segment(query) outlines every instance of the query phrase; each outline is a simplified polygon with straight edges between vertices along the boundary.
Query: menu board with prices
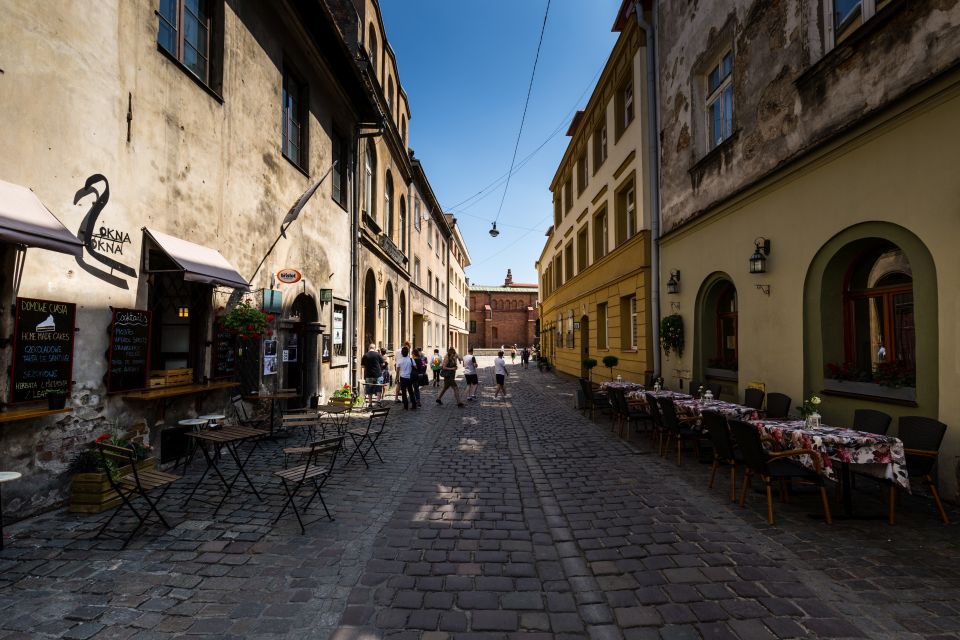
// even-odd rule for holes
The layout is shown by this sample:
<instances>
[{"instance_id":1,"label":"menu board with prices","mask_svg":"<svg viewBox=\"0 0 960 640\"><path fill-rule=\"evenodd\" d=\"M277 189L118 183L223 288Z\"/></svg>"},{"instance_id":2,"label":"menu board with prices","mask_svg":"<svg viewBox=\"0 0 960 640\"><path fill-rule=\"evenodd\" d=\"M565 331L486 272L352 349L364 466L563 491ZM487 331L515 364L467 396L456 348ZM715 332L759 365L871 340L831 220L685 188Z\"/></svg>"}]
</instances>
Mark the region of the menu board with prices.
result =
<instances>
[{"instance_id":1,"label":"menu board with prices","mask_svg":"<svg viewBox=\"0 0 960 640\"><path fill-rule=\"evenodd\" d=\"M212 378L217 379L231 378L235 375L237 370L236 349L236 336L221 325L217 324L214 326L213 345L213 373Z\"/></svg>"},{"instance_id":2,"label":"menu board with prices","mask_svg":"<svg viewBox=\"0 0 960 640\"><path fill-rule=\"evenodd\" d=\"M142 389L148 387L148 379L150 352L150 340L151 312L146 310L130 309L114 309L110 332L110 338L108 355L107 392L116 392Z\"/></svg>"},{"instance_id":3,"label":"menu board with prices","mask_svg":"<svg viewBox=\"0 0 960 640\"><path fill-rule=\"evenodd\" d=\"M65 399L69 394L71 388L75 331L76 305L71 303L17 297L11 379L11 403L19 403L44 400L51 398Z\"/></svg>"}]
</instances>

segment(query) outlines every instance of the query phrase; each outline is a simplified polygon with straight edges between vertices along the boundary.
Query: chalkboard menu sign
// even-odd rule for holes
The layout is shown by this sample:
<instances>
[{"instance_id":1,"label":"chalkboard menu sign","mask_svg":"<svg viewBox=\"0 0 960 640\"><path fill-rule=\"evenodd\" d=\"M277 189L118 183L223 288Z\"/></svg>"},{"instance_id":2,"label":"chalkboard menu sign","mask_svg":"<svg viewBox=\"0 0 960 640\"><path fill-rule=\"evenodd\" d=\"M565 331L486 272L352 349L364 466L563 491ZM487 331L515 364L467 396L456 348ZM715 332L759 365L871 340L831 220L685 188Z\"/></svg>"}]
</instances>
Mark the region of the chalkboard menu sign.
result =
<instances>
[{"instance_id":1,"label":"chalkboard menu sign","mask_svg":"<svg viewBox=\"0 0 960 640\"><path fill-rule=\"evenodd\" d=\"M18 297L16 301L16 310L12 368L11 403L21 403L55 398L64 399L69 395L72 377L76 308L76 304Z\"/></svg>"},{"instance_id":2,"label":"chalkboard menu sign","mask_svg":"<svg viewBox=\"0 0 960 640\"><path fill-rule=\"evenodd\" d=\"M236 352L236 336L220 325L215 325L213 340L213 374L211 377L215 379L232 378L236 373L237 369Z\"/></svg>"},{"instance_id":3,"label":"chalkboard menu sign","mask_svg":"<svg viewBox=\"0 0 960 640\"><path fill-rule=\"evenodd\" d=\"M107 384L108 393L147 388L149 364L151 312L146 310L130 309L114 309L111 327L108 357Z\"/></svg>"}]
</instances>

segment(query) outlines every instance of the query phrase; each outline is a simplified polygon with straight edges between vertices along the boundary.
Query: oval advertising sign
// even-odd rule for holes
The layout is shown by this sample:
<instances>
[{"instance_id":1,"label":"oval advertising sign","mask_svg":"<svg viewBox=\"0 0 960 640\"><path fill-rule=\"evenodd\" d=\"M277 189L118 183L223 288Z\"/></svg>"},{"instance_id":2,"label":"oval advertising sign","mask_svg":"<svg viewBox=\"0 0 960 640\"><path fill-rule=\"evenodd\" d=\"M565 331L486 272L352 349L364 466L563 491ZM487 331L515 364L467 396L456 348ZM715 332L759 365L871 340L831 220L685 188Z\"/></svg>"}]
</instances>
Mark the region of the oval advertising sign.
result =
<instances>
[{"instance_id":1,"label":"oval advertising sign","mask_svg":"<svg viewBox=\"0 0 960 640\"><path fill-rule=\"evenodd\" d=\"M277 278L281 283L292 284L301 280L302 274L298 270L292 269L283 269L277 272Z\"/></svg>"}]
</instances>

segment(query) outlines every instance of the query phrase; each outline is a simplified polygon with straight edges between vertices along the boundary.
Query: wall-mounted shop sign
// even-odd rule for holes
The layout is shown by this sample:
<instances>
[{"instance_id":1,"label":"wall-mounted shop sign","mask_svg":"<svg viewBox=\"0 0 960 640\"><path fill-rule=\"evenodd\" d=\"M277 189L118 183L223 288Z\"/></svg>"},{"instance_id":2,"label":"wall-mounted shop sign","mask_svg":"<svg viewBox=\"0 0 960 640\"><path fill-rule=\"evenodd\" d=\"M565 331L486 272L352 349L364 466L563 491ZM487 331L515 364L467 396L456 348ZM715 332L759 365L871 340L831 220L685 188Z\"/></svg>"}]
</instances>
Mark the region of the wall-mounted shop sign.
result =
<instances>
[{"instance_id":1,"label":"wall-mounted shop sign","mask_svg":"<svg viewBox=\"0 0 960 640\"><path fill-rule=\"evenodd\" d=\"M11 404L42 400L50 398L65 398L69 395L71 386L75 328L76 304L18 297L16 301L16 310L11 379Z\"/></svg>"},{"instance_id":2,"label":"wall-mounted shop sign","mask_svg":"<svg viewBox=\"0 0 960 640\"><path fill-rule=\"evenodd\" d=\"M297 269L281 269L276 275L279 282L287 284L293 284L300 281L303 275Z\"/></svg>"},{"instance_id":3,"label":"wall-mounted shop sign","mask_svg":"<svg viewBox=\"0 0 960 640\"><path fill-rule=\"evenodd\" d=\"M108 392L117 392L147 388L149 367L151 312L147 310L131 309L114 309L110 332L110 338L108 355L107 388Z\"/></svg>"},{"instance_id":4,"label":"wall-mounted shop sign","mask_svg":"<svg viewBox=\"0 0 960 640\"><path fill-rule=\"evenodd\" d=\"M91 251L95 251L117 255L123 255L124 245L132 242L129 233L118 229L113 229L108 227L100 226L96 233L88 237L88 246Z\"/></svg>"}]
</instances>

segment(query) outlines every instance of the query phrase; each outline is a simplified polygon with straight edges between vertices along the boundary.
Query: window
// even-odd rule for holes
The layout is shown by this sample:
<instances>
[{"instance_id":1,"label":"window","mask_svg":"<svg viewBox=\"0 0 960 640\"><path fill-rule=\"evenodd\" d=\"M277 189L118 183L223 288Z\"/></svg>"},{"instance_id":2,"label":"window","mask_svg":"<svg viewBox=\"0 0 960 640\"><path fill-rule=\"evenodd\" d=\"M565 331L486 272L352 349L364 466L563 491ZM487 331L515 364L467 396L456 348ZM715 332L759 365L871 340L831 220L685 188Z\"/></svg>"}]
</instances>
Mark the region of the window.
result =
<instances>
[{"instance_id":1,"label":"window","mask_svg":"<svg viewBox=\"0 0 960 640\"><path fill-rule=\"evenodd\" d=\"M421 232L421 202L419 197L415 197L414 204L414 226L417 232Z\"/></svg>"},{"instance_id":2,"label":"window","mask_svg":"<svg viewBox=\"0 0 960 640\"><path fill-rule=\"evenodd\" d=\"M574 277L574 252L573 243L569 242L565 247L564 252L565 274L564 280L568 281Z\"/></svg>"},{"instance_id":3,"label":"window","mask_svg":"<svg viewBox=\"0 0 960 640\"><path fill-rule=\"evenodd\" d=\"M637 306L636 295L621 298L620 305L620 320L621 348L627 350L637 350Z\"/></svg>"},{"instance_id":4,"label":"window","mask_svg":"<svg viewBox=\"0 0 960 640\"><path fill-rule=\"evenodd\" d=\"M373 142L368 139L364 156L364 194L363 211L370 217L375 219L376 213L374 196L376 188L375 183L376 177L376 157Z\"/></svg>"},{"instance_id":5,"label":"window","mask_svg":"<svg viewBox=\"0 0 960 640\"><path fill-rule=\"evenodd\" d=\"M709 138L709 148L712 149L732 135L733 105L732 64L732 51L728 50L721 58L718 64L711 69L707 76L707 97L706 101L707 115L707 127Z\"/></svg>"},{"instance_id":6,"label":"window","mask_svg":"<svg viewBox=\"0 0 960 640\"><path fill-rule=\"evenodd\" d=\"M157 42L160 47L178 61L204 84L211 85L211 63L213 19L211 0L161 0L157 11L158 23Z\"/></svg>"},{"instance_id":7,"label":"window","mask_svg":"<svg viewBox=\"0 0 960 640\"><path fill-rule=\"evenodd\" d=\"M826 10L828 14L825 22L827 31L826 48L830 49L842 41L863 24L867 20L871 18L891 0L828 0L825 4Z\"/></svg>"},{"instance_id":8,"label":"window","mask_svg":"<svg viewBox=\"0 0 960 640\"><path fill-rule=\"evenodd\" d=\"M606 207L604 207L594 216L593 223L593 254L595 262L607 254L608 246L608 220Z\"/></svg>"},{"instance_id":9,"label":"window","mask_svg":"<svg viewBox=\"0 0 960 640\"><path fill-rule=\"evenodd\" d=\"M599 303L597 306L597 348L602 349L608 349L608 307L607 303Z\"/></svg>"},{"instance_id":10,"label":"window","mask_svg":"<svg viewBox=\"0 0 960 640\"><path fill-rule=\"evenodd\" d=\"M401 139L404 149L406 149L407 145L406 141L407 131L406 119L405 116L401 116L401 124L400 131Z\"/></svg>"},{"instance_id":11,"label":"window","mask_svg":"<svg viewBox=\"0 0 960 640\"><path fill-rule=\"evenodd\" d=\"M415 256L414 261L414 283L419 286L421 283L421 262L419 258Z\"/></svg>"},{"instance_id":12,"label":"window","mask_svg":"<svg viewBox=\"0 0 960 640\"><path fill-rule=\"evenodd\" d=\"M559 192L554 194L554 223L555 227L560 225L562 218L562 207L561 196Z\"/></svg>"},{"instance_id":13,"label":"window","mask_svg":"<svg viewBox=\"0 0 960 640\"><path fill-rule=\"evenodd\" d=\"M477 322L474 320L470 320L469 325L469 332L472 334L477 332Z\"/></svg>"},{"instance_id":14,"label":"window","mask_svg":"<svg viewBox=\"0 0 960 640\"><path fill-rule=\"evenodd\" d=\"M578 233L577 240L577 272L579 273L585 270L588 265L588 228L586 224Z\"/></svg>"},{"instance_id":15,"label":"window","mask_svg":"<svg viewBox=\"0 0 960 640\"><path fill-rule=\"evenodd\" d=\"M432 219L428 219L427 234L427 242L429 247L433 247L433 224Z\"/></svg>"},{"instance_id":16,"label":"window","mask_svg":"<svg viewBox=\"0 0 960 640\"><path fill-rule=\"evenodd\" d=\"M900 371L913 378L916 368L916 335L914 322L912 269L906 256L896 245L883 241L878 242L851 265L847 275L848 285L844 295L846 324L844 334L844 348L845 362L853 364L857 371L883 374L885 369Z\"/></svg>"},{"instance_id":17,"label":"window","mask_svg":"<svg viewBox=\"0 0 960 640\"><path fill-rule=\"evenodd\" d=\"M369 56L373 66L375 74L378 66L377 61L378 61L377 38L373 24L369 25L368 46Z\"/></svg>"},{"instance_id":18,"label":"window","mask_svg":"<svg viewBox=\"0 0 960 640\"><path fill-rule=\"evenodd\" d=\"M738 316L737 293L732 283L728 283L720 292L716 309L716 335L717 339L715 357L713 361L708 362L708 366L736 371L738 367Z\"/></svg>"},{"instance_id":19,"label":"window","mask_svg":"<svg viewBox=\"0 0 960 640\"><path fill-rule=\"evenodd\" d=\"M405 198L401 195L399 210L399 235L401 252L402 251L405 255L407 251L407 221L406 202Z\"/></svg>"},{"instance_id":20,"label":"window","mask_svg":"<svg viewBox=\"0 0 960 640\"><path fill-rule=\"evenodd\" d=\"M554 260L555 288L559 289L563 283L563 265L562 254L558 253Z\"/></svg>"},{"instance_id":21,"label":"window","mask_svg":"<svg viewBox=\"0 0 960 640\"><path fill-rule=\"evenodd\" d=\"M392 77L388 79L388 90L386 96L386 104L388 111L393 111L393 104L394 82Z\"/></svg>"},{"instance_id":22,"label":"window","mask_svg":"<svg viewBox=\"0 0 960 640\"><path fill-rule=\"evenodd\" d=\"M384 232L389 238L393 239L393 206L394 188L392 176L389 169L386 174L384 196Z\"/></svg>"},{"instance_id":23,"label":"window","mask_svg":"<svg viewBox=\"0 0 960 640\"><path fill-rule=\"evenodd\" d=\"M624 82L618 91L616 99L617 127L617 137L618 139L634 119L634 92L632 79ZM632 74L632 65L631 67L631 76Z\"/></svg>"},{"instance_id":24,"label":"window","mask_svg":"<svg viewBox=\"0 0 960 640\"><path fill-rule=\"evenodd\" d=\"M439 277L435 277L436 288L434 289L435 295L438 299L439 298L441 297L440 293L440 284Z\"/></svg>"},{"instance_id":25,"label":"window","mask_svg":"<svg viewBox=\"0 0 960 640\"><path fill-rule=\"evenodd\" d=\"M582 194L586 188L588 183L588 172L586 151L582 150L579 155L577 161L577 188L578 196Z\"/></svg>"},{"instance_id":26,"label":"window","mask_svg":"<svg viewBox=\"0 0 960 640\"><path fill-rule=\"evenodd\" d=\"M604 163L608 156L607 137L607 129L605 119L594 129L593 136L593 162L594 168L593 173L595 174L601 165Z\"/></svg>"},{"instance_id":27,"label":"window","mask_svg":"<svg viewBox=\"0 0 960 640\"><path fill-rule=\"evenodd\" d=\"M563 192L564 200L564 214L569 213L573 206L572 185L572 181L569 175L564 184Z\"/></svg>"},{"instance_id":28,"label":"window","mask_svg":"<svg viewBox=\"0 0 960 640\"><path fill-rule=\"evenodd\" d=\"M617 208L617 223L616 228L617 242L617 246L625 242L634 236L637 232L635 190L632 179L629 184L617 192L616 202Z\"/></svg>"},{"instance_id":29,"label":"window","mask_svg":"<svg viewBox=\"0 0 960 640\"><path fill-rule=\"evenodd\" d=\"M433 293L432 285L433 283L433 274L432 270L428 269L427 272L427 282L428 292L431 296Z\"/></svg>"},{"instance_id":30,"label":"window","mask_svg":"<svg viewBox=\"0 0 960 640\"><path fill-rule=\"evenodd\" d=\"M282 99L282 151L284 156L298 166L306 170L306 145L307 135L305 99L305 87L290 71L285 69L283 76Z\"/></svg>"},{"instance_id":31,"label":"window","mask_svg":"<svg viewBox=\"0 0 960 640\"><path fill-rule=\"evenodd\" d=\"M349 171L347 156L347 145L343 137L338 131L334 130L331 138L332 146L332 158L333 162L332 173L332 199L346 209L347 206L348 189L347 182L347 178Z\"/></svg>"},{"instance_id":32,"label":"window","mask_svg":"<svg viewBox=\"0 0 960 640\"><path fill-rule=\"evenodd\" d=\"M566 339L567 348L573 349L575 346L574 318L572 309L570 310L568 315L567 328L567 341Z\"/></svg>"},{"instance_id":33,"label":"window","mask_svg":"<svg viewBox=\"0 0 960 640\"><path fill-rule=\"evenodd\" d=\"M435 255L439 256L440 254L440 246L439 229L435 230L435 242L434 246L435 250Z\"/></svg>"}]
</instances>

